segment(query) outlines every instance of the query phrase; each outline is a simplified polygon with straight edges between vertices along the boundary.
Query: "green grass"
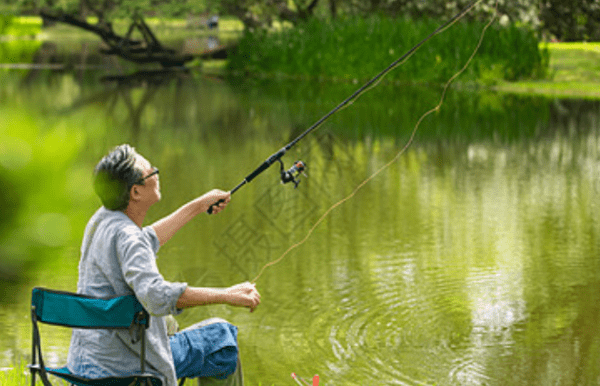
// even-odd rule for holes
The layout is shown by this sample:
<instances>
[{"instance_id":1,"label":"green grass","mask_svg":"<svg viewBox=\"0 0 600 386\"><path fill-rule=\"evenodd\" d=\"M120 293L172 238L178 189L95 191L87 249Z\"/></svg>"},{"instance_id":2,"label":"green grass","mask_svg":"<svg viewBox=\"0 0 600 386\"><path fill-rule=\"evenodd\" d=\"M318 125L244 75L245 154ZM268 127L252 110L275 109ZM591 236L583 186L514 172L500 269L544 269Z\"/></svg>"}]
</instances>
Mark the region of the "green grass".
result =
<instances>
[{"instance_id":1,"label":"green grass","mask_svg":"<svg viewBox=\"0 0 600 386\"><path fill-rule=\"evenodd\" d=\"M229 68L232 73L248 75L280 75L288 77L364 80L374 76L438 27L441 22L434 20L423 20L393 19L382 17L371 17L360 19L342 19L328 22L314 19L307 23L291 29L285 28L278 32L248 32L241 38L237 52L230 59ZM485 79L485 83L493 82L495 78L511 80L545 77L547 65L546 49L539 47L534 33L527 29L514 26L504 27L494 26L488 30L476 57L461 78L472 81ZM483 23L457 23L457 24L434 37L424 45L406 62L387 75L386 80L416 82L443 82L457 72L466 62L473 51L482 32Z\"/></svg>"},{"instance_id":2,"label":"green grass","mask_svg":"<svg viewBox=\"0 0 600 386\"><path fill-rule=\"evenodd\" d=\"M600 43L551 43L545 44L551 52L551 59L550 63L552 79L557 82L600 83Z\"/></svg>"},{"instance_id":3,"label":"green grass","mask_svg":"<svg viewBox=\"0 0 600 386\"><path fill-rule=\"evenodd\" d=\"M232 74L318 79L364 81L380 71L438 24L432 21L412 22L381 19L339 21L334 24L315 22L296 28L280 28L274 33L247 34L241 39L238 51L228 64L228 69ZM514 27L505 28L495 27L488 32L474 61L459 81L475 81L479 84L501 92L546 96L600 99L600 43L538 43L532 32ZM466 60L466 56L473 50L476 38L480 36L481 25L463 23L456 25L431 40L404 64L394 70L386 77L386 81L415 82L438 82L447 80Z\"/></svg>"},{"instance_id":4,"label":"green grass","mask_svg":"<svg viewBox=\"0 0 600 386\"><path fill-rule=\"evenodd\" d=\"M227 70L244 74L283 75L288 77L323 78L334 80L365 80L377 73L439 24L433 21L413 22L383 19L343 20L333 24L316 21L301 27L279 26L274 34L247 34L243 37L237 54L227 63L220 61L208 61L200 63L204 72L221 75ZM527 30L512 27L491 29L485 37L483 46L461 81L474 81L502 92L538 95L600 99L600 43L537 43L533 34ZM462 23L454 26L430 41L404 64L390 73L385 80L438 82L446 80L466 61L465 56L470 54L480 33L481 25ZM0 15L0 62L28 62L44 39L99 39L96 35L61 23L43 30L40 17ZM146 20L160 38L174 39L210 33L204 29L189 29L183 19L150 19ZM219 34L221 38L231 42L242 34L243 26L238 19L223 17L220 21ZM128 21L115 21L115 28L126 30ZM21 39L36 38L27 42Z\"/></svg>"},{"instance_id":5,"label":"green grass","mask_svg":"<svg viewBox=\"0 0 600 386\"><path fill-rule=\"evenodd\" d=\"M537 95L583 98L600 99L600 43L582 43L544 43L540 45L547 48L550 56L549 65L549 78L535 81L505 82L497 86L498 90L507 92Z\"/></svg>"},{"instance_id":6,"label":"green grass","mask_svg":"<svg viewBox=\"0 0 600 386\"><path fill-rule=\"evenodd\" d=\"M9 369L0 369L0 385L5 386L31 386L31 381L29 369L25 366L27 365L23 363L13 367ZM36 385L42 385L42 381L36 381ZM63 386L58 383L57 385Z\"/></svg>"}]
</instances>

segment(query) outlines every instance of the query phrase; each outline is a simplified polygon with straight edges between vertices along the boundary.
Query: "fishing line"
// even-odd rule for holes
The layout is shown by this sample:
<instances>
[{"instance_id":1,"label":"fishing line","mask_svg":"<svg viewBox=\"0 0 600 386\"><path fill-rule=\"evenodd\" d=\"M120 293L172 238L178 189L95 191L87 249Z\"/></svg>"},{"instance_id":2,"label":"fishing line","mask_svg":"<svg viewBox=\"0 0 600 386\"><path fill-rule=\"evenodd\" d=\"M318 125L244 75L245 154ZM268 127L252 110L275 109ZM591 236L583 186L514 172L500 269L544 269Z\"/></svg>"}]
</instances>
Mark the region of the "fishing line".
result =
<instances>
[{"instance_id":1,"label":"fishing line","mask_svg":"<svg viewBox=\"0 0 600 386\"><path fill-rule=\"evenodd\" d=\"M415 135L423 120L428 116L439 111L443 103L448 89L453 81L465 71L474 58L482 43L487 30L493 23L497 16L497 10L498 2L497 0L495 10L490 20L483 29L478 42L473 52L462 68L451 77L444 85L440 99L437 105L423 114L418 120L407 142L404 146L391 160L376 171L361 183L347 196L331 206L317 221L310 229L304 238L298 242L292 245L277 259L267 263L262 267L258 274L251 282L256 283L263 273L266 268L277 264L283 260L290 252L303 244L308 240L315 230L332 211L356 195L361 188L398 160L403 153L410 147L414 140ZM461 12L459 17L453 17L452 23L448 23L438 29L425 40L446 29L463 17L466 13L483 0L479 0L468 7L466 12ZM387 68L385 73L407 60L410 55L406 55ZM356 96L368 89L365 85L361 89L354 94ZM379 80L382 76L378 76L368 83L369 86ZM411 55L415 50L411 50Z\"/></svg>"},{"instance_id":2,"label":"fishing line","mask_svg":"<svg viewBox=\"0 0 600 386\"><path fill-rule=\"evenodd\" d=\"M233 195L238 190L246 184L250 182L256 177L267 169L273 164L278 161L281 166L281 174L283 183L294 181L297 185L291 170L285 171L281 157L307 135L326 121L334 114L345 107L350 104L362 94L373 87L377 85L384 76L396 67L403 63L417 50L430 39L448 28L469 12L469 11L483 0L479 0L474 2L449 20L413 47L407 52L370 80L328 113L311 126L291 142L272 155L247 176L236 186L229 192ZM225 201L221 199L210 206L206 212L211 215L214 207ZM286 178L291 176L293 178Z\"/></svg>"},{"instance_id":3,"label":"fishing line","mask_svg":"<svg viewBox=\"0 0 600 386\"><path fill-rule=\"evenodd\" d=\"M423 44L433 37L443 32L454 25L456 23L469 12L473 8L484 0L479 0L473 2L463 10L463 11L456 15L425 38L414 47L366 84L348 99L347 103L342 102L337 110L338 111L351 105L363 94L379 85L379 84L384 77L386 75L394 69L405 63Z\"/></svg>"}]
</instances>

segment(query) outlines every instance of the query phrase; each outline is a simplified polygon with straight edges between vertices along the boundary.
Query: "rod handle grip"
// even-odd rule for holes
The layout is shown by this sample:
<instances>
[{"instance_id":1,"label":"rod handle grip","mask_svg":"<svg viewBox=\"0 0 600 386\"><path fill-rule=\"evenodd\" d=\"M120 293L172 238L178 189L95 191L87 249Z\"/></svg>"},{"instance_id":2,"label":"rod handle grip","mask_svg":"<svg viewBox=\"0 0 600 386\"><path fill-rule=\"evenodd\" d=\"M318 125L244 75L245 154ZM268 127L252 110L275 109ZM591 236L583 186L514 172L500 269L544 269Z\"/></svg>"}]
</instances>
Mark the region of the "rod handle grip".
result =
<instances>
[{"instance_id":1,"label":"rod handle grip","mask_svg":"<svg viewBox=\"0 0 600 386\"><path fill-rule=\"evenodd\" d=\"M213 207L217 206L221 203L225 202L225 200L223 199L221 199L211 205L206 212L210 215L211 214L213 213Z\"/></svg>"}]
</instances>

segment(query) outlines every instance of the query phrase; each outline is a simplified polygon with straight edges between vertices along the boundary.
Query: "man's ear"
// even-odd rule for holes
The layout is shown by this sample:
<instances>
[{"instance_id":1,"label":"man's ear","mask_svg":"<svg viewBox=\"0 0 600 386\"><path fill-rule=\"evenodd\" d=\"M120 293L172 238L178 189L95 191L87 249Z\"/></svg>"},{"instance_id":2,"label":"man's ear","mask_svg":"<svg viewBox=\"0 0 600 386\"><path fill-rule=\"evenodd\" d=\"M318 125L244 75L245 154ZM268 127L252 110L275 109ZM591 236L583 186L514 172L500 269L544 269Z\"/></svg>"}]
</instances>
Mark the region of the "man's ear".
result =
<instances>
[{"instance_id":1,"label":"man's ear","mask_svg":"<svg viewBox=\"0 0 600 386\"><path fill-rule=\"evenodd\" d=\"M130 190L130 200L132 200L136 201L140 199L140 193L137 185L133 185Z\"/></svg>"}]
</instances>

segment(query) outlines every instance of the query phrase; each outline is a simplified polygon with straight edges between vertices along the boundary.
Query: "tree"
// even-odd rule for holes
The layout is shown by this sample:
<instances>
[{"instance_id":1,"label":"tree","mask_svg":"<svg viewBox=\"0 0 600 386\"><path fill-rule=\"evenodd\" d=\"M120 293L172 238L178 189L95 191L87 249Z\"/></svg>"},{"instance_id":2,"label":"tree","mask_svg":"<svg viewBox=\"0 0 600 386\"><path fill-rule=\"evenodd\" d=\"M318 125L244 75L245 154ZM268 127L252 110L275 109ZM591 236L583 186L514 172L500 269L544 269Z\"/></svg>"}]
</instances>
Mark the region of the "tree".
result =
<instances>
[{"instance_id":1,"label":"tree","mask_svg":"<svg viewBox=\"0 0 600 386\"><path fill-rule=\"evenodd\" d=\"M319 0L292 0L291 2L287 0L221 0L216 5L217 9L224 14L235 16L243 22L246 28L254 29L258 28L262 29L269 28L275 20L292 22L294 24L305 21L314 16ZM336 0L328 0L333 3Z\"/></svg>"},{"instance_id":2,"label":"tree","mask_svg":"<svg viewBox=\"0 0 600 386\"><path fill-rule=\"evenodd\" d=\"M194 58L190 55L181 55L169 48L163 46L144 20L147 16L181 17L211 11L237 17L243 22L246 28L269 28L274 20L287 20L295 24L313 16L319 0L294 0L290 3L286 0L218 0L208 5L205 1L191 0L6 0L7 5L13 5L21 12L39 14L43 19L45 24L57 22L65 23L91 32L99 36L109 48L104 53L117 55L128 60L140 63L158 62L167 67L181 65ZM118 34L112 26L116 19L130 19L130 25L126 32ZM333 8L336 0L329 0ZM90 16L97 20L91 23Z\"/></svg>"},{"instance_id":3,"label":"tree","mask_svg":"<svg viewBox=\"0 0 600 386\"><path fill-rule=\"evenodd\" d=\"M203 1L189 0L20 0L7 0L23 12L30 12L38 14L47 22L62 22L91 32L99 36L109 48L103 52L110 54L115 54L125 59L139 63L158 62L165 67L180 66L194 58L190 55L181 55L174 50L163 46L144 20L147 15L172 16L184 16L189 14L202 12L208 9ZM130 20L130 26L124 34L117 33L113 27L113 23L116 18ZM89 16L95 17L95 22L90 21Z\"/></svg>"},{"instance_id":4,"label":"tree","mask_svg":"<svg viewBox=\"0 0 600 386\"><path fill-rule=\"evenodd\" d=\"M367 15L375 13L383 14L394 17L424 18L423 17L438 19L450 18L474 2L473 0L457 0L451 1L441 0L336 0L335 6L339 11L355 15ZM501 15L506 15L514 21L522 21L535 22L537 3L533 0L485 0L467 15L467 18L487 20L491 11L496 8L496 4Z\"/></svg>"},{"instance_id":5,"label":"tree","mask_svg":"<svg viewBox=\"0 0 600 386\"><path fill-rule=\"evenodd\" d=\"M287 21L297 24L316 16L335 18L341 15L358 16L365 16L373 14L379 14L394 17L423 18L423 17L439 19L451 17L474 2L470 0L458 0L452 1L440 0L296 0L221 0L215 4L221 12L238 17L247 28L269 28L274 20ZM504 15L511 21L523 22L536 27L539 23L538 15L539 9L537 1L533 0L486 0L466 16L471 19L487 20L491 11L498 5L499 14Z\"/></svg>"},{"instance_id":6,"label":"tree","mask_svg":"<svg viewBox=\"0 0 600 386\"><path fill-rule=\"evenodd\" d=\"M560 0L546 0L541 2L540 8L540 16L542 23L542 30L555 37L560 40L569 41L582 40L586 40L600 41L600 2L597 0L573 0L568 3Z\"/></svg>"},{"instance_id":7,"label":"tree","mask_svg":"<svg viewBox=\"0 0 600 386\"><path fill-rule=\"evenodd\" d=\"M7 5L16 5L18 10L37 13L48 22L62 22L96 33L109 47L104 51L138 63L158 62L167 67L181 65L194 58L190 55L182 55L162 45L145 21L148 16L182 17L203 12L210 11L239 18L247 29L267 29L272 27L274 21L287 21L295 25L315 17L335 18L341 15L364 16L376 13L394 17L447 19L471 4L472 0L247 0L216 0L209 3L205 0L4 0ZM561 40L600 40L600 2L596 0L574 0L568 3L563 0L484 0L479 6L467 15L469 19L486 20L497 5L502 21L525 24ZM129 28L120 34L115 31L113 24L116 19L130 20ZM89 16L95 17L96 22L90 22Z\"/></svg>"},{"instance_id":8,"label":"tree","mask_svg":"<svg viewBox=\"0 0 600 386\"><path fill-rule=\"evenodd\" d=\"M333 18L341 15L362 16L378 14L394 17L448 19L475 1L471 0L320 0L257 0L220 0L216 5L223 13L237 16L249 28L269 28L274 20L285 20L296 24L318 15ZM550 35L560 40L600 40L600 2L596 0L575 0L571 1L559 0L485 0L465 17L472 20L488 20L490 12L497 8L502 21L527 25L545 35Z\"/></svg>"}]
</instances>

